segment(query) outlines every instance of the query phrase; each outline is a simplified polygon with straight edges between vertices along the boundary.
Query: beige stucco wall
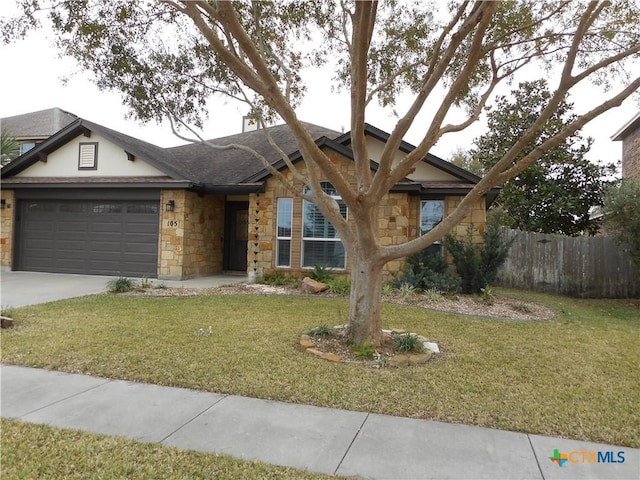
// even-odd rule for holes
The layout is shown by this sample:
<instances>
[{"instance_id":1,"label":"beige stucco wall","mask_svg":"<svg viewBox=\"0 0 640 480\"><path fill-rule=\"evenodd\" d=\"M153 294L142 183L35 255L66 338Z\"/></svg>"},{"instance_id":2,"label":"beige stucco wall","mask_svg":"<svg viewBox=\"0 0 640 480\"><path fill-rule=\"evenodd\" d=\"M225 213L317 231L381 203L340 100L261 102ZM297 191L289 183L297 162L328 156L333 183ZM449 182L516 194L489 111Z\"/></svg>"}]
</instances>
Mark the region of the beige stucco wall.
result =
<instances>
[{"instance_id":1,"label":"beige stucco wall","mask_svg":"<svg viewBox=\"0 0 640 480\"><path fill-rule=\"evenodd\" d=\"M75 138L48 155L47 162L37 162L14 176L19 177L111 177L126 176L130 177L139 176L164 176L164 173L140 159L129 161L124 150L98 134L92 133L91 137L80 136ZM98 142L97 169L79 170L78 166L79 148L79 143L93 143Z\"/></svg>"},{"instance_id":2,"label":"beige stucco wall","mask_svg":"<svg viewBox=\"0 0 640 480\"><path fill-rule=\"evenodd\" d=\"M302 219L303 201L293 195L273 177L267 180L264 193L250 195L249 243L248 248L248 274L258 278L276 270L286 275L298 277L304 276L308 269L301 268L302 234ZM417 237L419 229L420 198L406 193L389 193L383 197L380 204L379 229L379 236L381 245L390 245L402 243ZM291 268L275 267L277 205L277 198L294 198L293 205ZM483 199L474 205L472 212L466 217L454 231L455 236L467 239L469 227L473 233L472 238L473 243L481 243L486 221L485 201ZM332 153L331 158L341 169L343 175L355 185L353 161ZM384 268L386 278L390 279L393 274L400 272L406 259L397 259L387 263ZM458 196L445 196L445 215L451 213L463 198ZM350 267L349 256L347 251L347 266L343 273L348 273ZM303 165L298 164L300 171L304 173ZM292 175L288 172L284 174L290 179Z\"/></svg>"},{"instance_id":3,"label":"beige stucco wall","mask_svg":"<svg viewBox=\"0 0 640 480\"><path fill-rule=\"evenodd\" d=\"M11 270L12 266L13 250L14 224L15 196L13 190L1 190L1 198L4 202L4 208L0 210L0 270L7 271Z\"/></svg>"},{"instance_id":4,"label":"beige stucco wall","mask_svg":"<svg viewBox=\"0 0 640 480\"><path fill-rule=\"evenodd\" d=\"M182 190L162 190L161 195L161 211L158 256L158 279L182 279L213 274L222 272L224 225L224 198L216 195L199 195L195 193ZM174 212L167 212L165 206L172 199L175 203Z\"/></svg>"}]
</instances>

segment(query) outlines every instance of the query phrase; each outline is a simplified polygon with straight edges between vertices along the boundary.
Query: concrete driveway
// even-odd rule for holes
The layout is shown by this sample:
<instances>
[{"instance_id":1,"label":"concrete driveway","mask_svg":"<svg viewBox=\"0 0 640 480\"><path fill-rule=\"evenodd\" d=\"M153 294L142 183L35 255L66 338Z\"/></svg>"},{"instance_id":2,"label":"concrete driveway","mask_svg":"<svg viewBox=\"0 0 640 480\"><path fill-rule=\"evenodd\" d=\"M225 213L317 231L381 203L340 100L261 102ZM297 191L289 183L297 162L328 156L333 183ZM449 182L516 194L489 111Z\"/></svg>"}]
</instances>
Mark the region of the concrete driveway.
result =
<instances>
[{"instance_id":1,"label":"concrete driveway","mask_svg":"<svg viewBox=\"0 0 640 480\"><path fill-rule=\"evenodd\" d=\"M14 308L70 298L105 292L107 283L116 277L89 275L79 275L33 272L16 271L14 272L1 272L0 277L0 305L4 308ZM247 277L234 275L216 275L214 276L197 278L181 281L167 281L151 280L152 283L162 283L169 287L206 288L243 282Z\"/></svg>"}]
</instances>

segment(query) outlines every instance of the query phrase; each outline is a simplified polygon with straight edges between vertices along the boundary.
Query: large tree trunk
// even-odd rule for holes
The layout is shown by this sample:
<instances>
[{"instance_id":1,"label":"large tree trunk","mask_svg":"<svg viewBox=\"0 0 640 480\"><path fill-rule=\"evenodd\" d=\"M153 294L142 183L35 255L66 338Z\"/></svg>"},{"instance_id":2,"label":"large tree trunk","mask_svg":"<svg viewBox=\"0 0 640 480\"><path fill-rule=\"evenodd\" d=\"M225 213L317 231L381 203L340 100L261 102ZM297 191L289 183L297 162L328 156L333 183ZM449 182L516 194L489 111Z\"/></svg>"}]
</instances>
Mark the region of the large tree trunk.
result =
<instances>
[{"instance_id":1,"label":"large tree trunk","mask_svg":"<svg viewBox=\"0 0 640 480\"><path fill-rule=\"evenodd\" d=\"M364 252L359 252L351 261L351 283L349 321L348 329L350 340L357 345L368 343L376 347L380 345L382 338L381 301L382 277L382 269L384 264L374 260Z\"/></svg>"}]
</instances>

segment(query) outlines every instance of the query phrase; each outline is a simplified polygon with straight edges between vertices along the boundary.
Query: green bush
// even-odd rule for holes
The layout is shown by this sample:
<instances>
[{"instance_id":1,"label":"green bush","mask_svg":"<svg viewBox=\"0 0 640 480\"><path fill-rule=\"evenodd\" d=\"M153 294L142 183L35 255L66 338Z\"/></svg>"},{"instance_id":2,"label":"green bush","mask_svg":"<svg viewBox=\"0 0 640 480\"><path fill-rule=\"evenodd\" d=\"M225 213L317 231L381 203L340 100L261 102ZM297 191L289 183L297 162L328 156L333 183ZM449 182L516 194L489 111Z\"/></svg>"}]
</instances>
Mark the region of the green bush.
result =
<instances>
[{"instance_id":1,"label":"green bush","mask_svg":"<svg viewBox=\"0 0 640 480\"><path fill-rule=\"evenodd\" d=\"M331 278L326 282L329 288L329 292L334 294L346 296L350 294L351 288L351 282L349 278L342 278Z\"/></svg>"},{"instance_id":2,"label":"green bush","mask_svg":"<svg viewBox=\"0 0 640 480\"><path fill-rule=\"evenodd\" d=\"M474 245L470 241L466 242L457 239L451 234L447 235L445 242L446 247L453 257L457 272L461 279L462 293L479 293L490 284L494 282L498 270L506 260L511 242L505 244L500 235L498 227L489 225L484 236L484 243L480 245Z\"/></svg>"},{"instance_id":3,"label":"green bush","mask_svg":"<svg viewBox=\"0 0 640 480\"><path fill-rule=\"evenodd\" d=\"M316 265L312 271L307 275L312 279L316 281L324 283L328 283L334 276L330 269L322 266Z\"/></svg>"},{"instance_id":4,"label":"green bush","mask_svg":"<svg viewBox=\"0 0 640 480\"><path fill-rule=\"evenodd\" d=\"M306 332L309 336L319 337L323 337L330 336L333 334L333 330L329 327L325 325L320 325L311 329Z\"/></svg>"},{"instance_id":5,"label":"green bush","mask_svg":"<svg viewBox=\"0 0 640 480\"><path fill-rule=\"evenodd\" d=\"M393 342L394 350L400 352L414 352L419 353L424 351L424 345L416 335L412 333L406 333L394 337Z\"/></svg>"},{"instance_id":6,"label":"green bush","mask_svg":"<svg viewBox=\"0 0 640 480\"><path fill-rule=\"evenodd\" d=\"M375 354L376 354L376 350L374 346L367 342L363 342L362 344L358 345L354 344L351 348L354 353L358 359L363 359L361 360L369 359L373 359Z\"/></svg>"},{"instance_id":7,"label":"green bush","mask_svg":"<svg viewBox=\"0 0 640 480\"><path fill-rule=\"evenodd\" d=\"M125 277L118 277L120 278L113 279L107 282L107 288L109 292L114 293L123 293L128 292L136 288L136 283L132 279Z\"/></svg>"},{"instance_id":8,"label":"green bush","mask_svg":"<svg viewBox=\"0 0 640 480\"><path fill-rule=\"evenodd\" d=\"M400 289L404 283L413 286L415 289L425 291L433 289L442 292L456 293L460 291L460 281L458 277L450 271L450 267L440 252L434 252L429 247L408 257L404 268L400 276L392 281L394 288Z\"/></svg>"},{"instance_id":9,"label":"green bush","mask_svg":"<svg viewBox=\"0 0 640 480\"><path fill-rule=\"evenodd\" d=\"M275 286L281 286L290 285L296 283L297 279L284 276L281 272L275 271L264 275L263 279L260 279L258 283L270 285Z\"/></svg>"}]
</instances>

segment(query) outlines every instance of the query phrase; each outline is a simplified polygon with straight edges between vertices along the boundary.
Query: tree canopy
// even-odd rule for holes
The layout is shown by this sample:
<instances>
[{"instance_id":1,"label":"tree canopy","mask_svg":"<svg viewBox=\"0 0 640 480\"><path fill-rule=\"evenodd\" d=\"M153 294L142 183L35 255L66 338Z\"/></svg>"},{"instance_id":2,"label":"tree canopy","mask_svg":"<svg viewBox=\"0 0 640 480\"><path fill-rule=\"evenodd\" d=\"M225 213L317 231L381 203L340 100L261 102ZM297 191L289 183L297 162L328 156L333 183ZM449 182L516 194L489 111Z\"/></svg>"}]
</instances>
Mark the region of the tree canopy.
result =
<instances>
[{"instance_id":1,"label":"tree canopy","mask_svg":"<svg viewBox=\"0 0 640 480\"><path fill-rule=\"evenodd\" d=\"M93 73L98 87L120 91L132 114L142 120L168 120L197 140L196 131L207 111L207 101L218 94L247 104L256 118L264 120L277 116L288 124L297 141L306 168L303 175L282 151L283 160L293 174L290 180L265 162L265 166L293 193L314 203L335 227L350 256L352 285L349 319L353 341L377 344L381 341L380 299L383 264L423 249L450 231L490 189L516 176L598 116L621 103L640 87L638 56L640 49L640 8L635 1L599 2L541 1L429 2L336 0L299 2L148 0L79 1L71 0L21 0L23 17L2 21L2 32L7 42L48 21L52 24L61 51L75 58L83 68ZM496 88L527 69L550 78L550 93L535 118L454 210L430 232L399 245L380 245L378 232L379 202L393 186L408 175L442 136L460 132L476 121L493 99ZM353 186L320 148L296 116L296 108L306 91L300 72L316 65L334 69L336 85L350 92L350 128L356 180ZM377 170L372 171L364 132L367 107L374 101L393 110L400 91L414 94L408 107L397 113L397 121L381 154ZM523 150L537 138L571 90L587 80L602 86L602 96L584 108L558 132L522 156ZM427 120L420 119L422 135L415 149L398 162L395 157L404 136L427 105L434 110ZM350 220L344 219L336 201L322 191L322 181L330 181L349 209ZM455 106L467 113L461 121L448 120Z\"/></svg>"},{"instance_id":2,"label":"tree canopy","mask_svg":"<svg viewBox=\"0 0 640 480\"><path fill-rule=\"evenodd\" d=\"M628 250L631 258L640 273L640 179L626 178L618 185L612 185L606 190L604 205L602 210L604 217L604 225L607 233L613 236L620 245Z\"/></svg>"},{"instance_id":3,"label":"tree canopy","mask_svg":"<svg viewBox=\"0 0 640 480\"><path fill-rule=\"evenodd\" d=\"M580 132L575 132L556 148L547 152L535 163L504 183L502 190L494 207L500 210L503 224L515 228L528 231L574 235L597 230L597 222L589 217L593 207L602 205L604 190L607 184L606 178L615 173L615 164L603 165L592 162L585 158L593 139L581 137ZM469 154L473 162L482 166L482 172L489 171L495 162L499 161L517 140L539 116L543 107L551 96L545 80L520 83L518 89L512 91L510 96L499 96L487 116L488 132L475 140L475 146ZM562 101L534 140L523 148L514 162L532 152L547 140L560 132L576 118L571 102Z\"/></svg>"}]
</instances>

